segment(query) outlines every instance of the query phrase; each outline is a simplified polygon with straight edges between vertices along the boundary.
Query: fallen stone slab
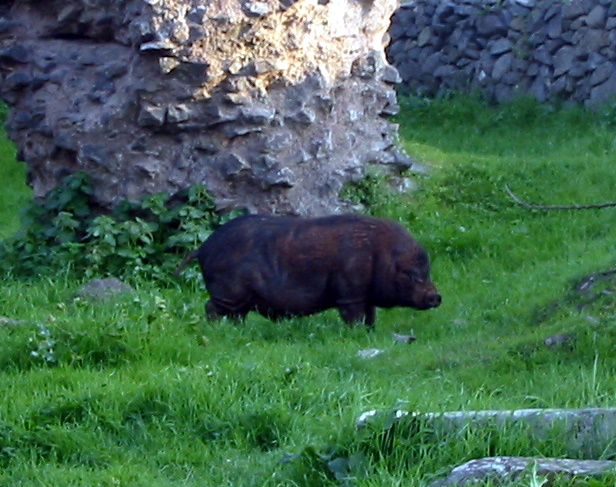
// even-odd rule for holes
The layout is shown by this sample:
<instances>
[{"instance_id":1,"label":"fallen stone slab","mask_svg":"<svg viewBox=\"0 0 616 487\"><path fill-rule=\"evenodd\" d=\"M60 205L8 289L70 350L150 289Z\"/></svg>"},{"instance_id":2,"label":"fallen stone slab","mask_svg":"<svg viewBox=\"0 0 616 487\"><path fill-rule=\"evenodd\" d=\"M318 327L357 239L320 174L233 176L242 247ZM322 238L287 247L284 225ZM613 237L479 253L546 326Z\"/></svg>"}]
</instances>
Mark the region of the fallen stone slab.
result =
<instances>
[{"instance_id":1,"label":"fallen stone slab","mask_svg":"<svg viewBox=\"0 0 616 487\"><path fill-rule=\"evenodd\" d=\"M498 456L475 459L454 468L447 477L430 483L428 487L441 487L475 485L479 482L491 480L498 484L517 480L523 475L533 473L538 476L551 479L559 475L567 478L580 477L597 477L616 473L616 462L612 461L586 460L551 458L520 457Z\"/></svg>"},{"instance_id":2,"label":"fallen stone slab","mask_svg":"<svg viewBox=\"0 0 616 487\"><path fill-rule=\"evenodd\" d=\"M407 421L411 418L426 425L439 438L452 437L460 432L471 428L476 431L487 430L495 428L511 431L514 426L516 434L525 434L534 441L559 441L568 456L578 456L586 458L599 458L616 452L616 408L584 408L580 409L535 409L464 411L436 413L411 413L401 410L396 412L395 417ZM379 416L392 414L389 412L369 411L361 414L357 421L357 427L363 427Z\"/></svg>"}]
</instances>

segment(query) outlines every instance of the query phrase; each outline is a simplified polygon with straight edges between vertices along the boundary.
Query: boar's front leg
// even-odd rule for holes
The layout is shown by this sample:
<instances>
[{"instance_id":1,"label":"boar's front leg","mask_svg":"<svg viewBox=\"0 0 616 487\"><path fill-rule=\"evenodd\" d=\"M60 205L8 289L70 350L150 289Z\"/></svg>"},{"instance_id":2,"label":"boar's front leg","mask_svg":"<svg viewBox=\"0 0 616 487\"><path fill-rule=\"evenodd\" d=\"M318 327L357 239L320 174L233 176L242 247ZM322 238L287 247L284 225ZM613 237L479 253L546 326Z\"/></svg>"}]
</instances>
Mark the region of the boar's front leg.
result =
<instances>
[{"instance_id":1,"label":"boar's front leg","mask_svg":"<svg viewBox=\"0 0 616 487\"><path fill-rule=\"evenodd\" d=\"M337 306L342 319L349 325L363 321L366 326L370 329L374 329L375 315L375 307L366 303L366 301L338 301Z\"/></svg>"},{"instance_id":2,"label":"boar's front leg","mask_svg":"<svg viewBox=\"0 0 616 487\"><path fill-rule=\"evenodd\" d=\"M366 311L365 318L364 322L366 327L370 330L374 330L376 311L376 307L372 305L366 305Z\"/></svg>"},{"instance_id":3,"label":"boar's front leg","mask_svg":"<svg viewBox=\"0 0 616 487\"><path fill-rule=\"evenodd\" d=\"M206 304L205 309L208 320L215 320L225 316L228 317L234 321L243 321L249 311L243 306L234 306L220 299L211 298Z\"/></svg>"}]
</instances>

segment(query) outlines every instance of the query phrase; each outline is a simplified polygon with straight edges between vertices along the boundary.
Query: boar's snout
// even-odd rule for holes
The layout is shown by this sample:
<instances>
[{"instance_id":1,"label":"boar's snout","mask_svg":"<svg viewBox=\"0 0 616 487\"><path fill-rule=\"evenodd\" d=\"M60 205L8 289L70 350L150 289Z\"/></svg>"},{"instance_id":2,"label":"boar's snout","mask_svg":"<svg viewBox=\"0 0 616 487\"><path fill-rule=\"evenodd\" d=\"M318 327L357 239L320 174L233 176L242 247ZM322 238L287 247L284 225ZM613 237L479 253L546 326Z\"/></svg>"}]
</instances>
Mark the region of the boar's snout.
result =
<instances>
[{"instance_id":1,"label":"boar's snout","mask_svg":"<svg viewBox=\"0 0 616 487\"><path fill-rule=\"evenodd\" d=\"M437 291L426 296L426 303L428 308L432 308L437 307L441 304L442 299L440 294Z\"/></svg>"},{"instance_id":2,"label":"boar's snout","mask_svg":"<svg viewBox=\"0 0 616 487\"><path fill-rule=\"evenodd\" d=\"M435 288L423 292L419 294L418 299L416 298L414 308L422 310L438 307L441 303L442 299L441 295Z\"/></svg>"}]
</instances>

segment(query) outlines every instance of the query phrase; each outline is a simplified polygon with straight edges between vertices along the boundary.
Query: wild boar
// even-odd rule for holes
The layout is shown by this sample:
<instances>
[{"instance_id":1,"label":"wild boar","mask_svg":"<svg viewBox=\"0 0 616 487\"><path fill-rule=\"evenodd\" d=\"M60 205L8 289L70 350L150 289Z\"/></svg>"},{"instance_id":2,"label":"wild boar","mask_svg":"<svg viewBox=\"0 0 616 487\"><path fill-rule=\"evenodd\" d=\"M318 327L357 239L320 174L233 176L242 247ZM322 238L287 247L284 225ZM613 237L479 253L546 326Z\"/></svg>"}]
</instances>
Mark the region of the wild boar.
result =
<instances>
[{"instance_id":1,"label":"wild boar","mask_svg":"<svg viewBox=\"0 0 616 487\"><path fill-rule=\"evenodd\" d=\"M429 278L429 256L416 240L398 223L384 219L357 215L340 215L315 218L303 218L256 215L246 215L224 224L209 236L200 248L190 253L175 271L177 276L192 259L198 259L210 299L206 306L206 314L210 320L225 316L242 320L251 310L271 319L308 315L337 307L343 320L349 324L362 321L370 328L374 327L376 307L388 308L400 306L423 310L439 306L442 298Z\"/></svg>"}]
</instances>

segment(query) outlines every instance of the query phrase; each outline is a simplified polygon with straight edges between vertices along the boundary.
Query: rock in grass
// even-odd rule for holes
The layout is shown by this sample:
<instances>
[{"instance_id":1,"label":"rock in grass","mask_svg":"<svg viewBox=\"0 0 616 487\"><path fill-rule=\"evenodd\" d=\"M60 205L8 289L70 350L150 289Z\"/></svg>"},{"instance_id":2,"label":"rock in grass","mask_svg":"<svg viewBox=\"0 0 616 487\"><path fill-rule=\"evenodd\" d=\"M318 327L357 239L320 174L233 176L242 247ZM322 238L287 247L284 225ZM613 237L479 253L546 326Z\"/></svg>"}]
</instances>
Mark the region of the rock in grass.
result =
<instances>
[{"instance_id":1,"label":"rock in grass","mask_svg":"<svg viewBox=\"0 0 616 487\"><path fill-rule=\"evenodd\" d=\"M476 485L490 480L498 484L515 481L525 473L551 478L558 475L570 478L578 476L582 477L599 476L616 473L616 462L612 461L586 460L551 458L517 457L500 456L472 460L453 469L447 478L432 482L428 487L438 487Z\"/></svg>"},{"instance_id":2,"label":"rock in grass","mask_svg":"<svg viewBox=\"0 0 616 487\"><path fill-rule=\"evenodd\" d=\"M558 334L547 337L544 341L544 344L548 347L554 349L562 348L567 347L571 347L574 337L568 334Z\"/></svg>"},{"instance_id":3,"label":"rock in grass","mask_svg":"<svg viewBox=\"0 0 616 487\"><path fill-rule=\"evenodd\" d=\"M75 297L97 300L103 300L122 294L133 293L136 291L129 285L116 278L104 278L93 280L83 286L76 292Z\"/></svg>"},{"instance_id":4,"label":"rock in grass","mask_svg":"<svg viewBox=\"0 0 616 487\"><path fill-rule=\"evenodd\" d=\"M361 358L368 359L374 358L384 353L384 350L375 348L369 348L367 349L359 350L356 355Z\"/></svg>"},{"instance_id":5,"label":"rock in grass","mask_svg":"<svg viewBox=\"0 0 616 487\"><path fill-rule=\"evenodd\" d=\"M392 333L392 338L396 341L402 343L410 343L414 342L417 338L413 335L401 334L396 333Z\"/></svg>"}]
</instances>

